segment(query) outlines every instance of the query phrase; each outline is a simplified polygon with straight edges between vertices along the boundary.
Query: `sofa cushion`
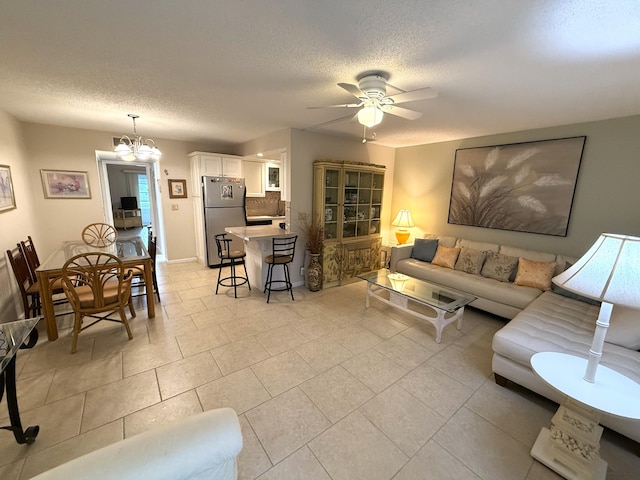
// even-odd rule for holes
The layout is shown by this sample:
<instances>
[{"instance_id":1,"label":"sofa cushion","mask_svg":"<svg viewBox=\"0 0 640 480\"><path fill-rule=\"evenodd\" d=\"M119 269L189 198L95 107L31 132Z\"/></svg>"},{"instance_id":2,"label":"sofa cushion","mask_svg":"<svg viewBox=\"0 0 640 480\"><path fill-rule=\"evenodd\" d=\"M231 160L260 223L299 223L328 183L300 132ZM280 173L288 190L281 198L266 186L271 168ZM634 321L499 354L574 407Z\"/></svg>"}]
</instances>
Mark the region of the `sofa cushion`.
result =
<instances>
[{"instance_id":1,"label":"sofa cushion","mask_svg":"<svg viewBox=\"0 0 640 480\"><path fill-rule=\"evenodd\" d=\"M438 239L424 239L416 238L412 249L411 258L415 258L427 262L431 262L435 254L439 243Z\"/></svg>"},{"instance_id":2,"label":"sofa cushion","mask_svg":"<svg viewBox=\"0 0 640 480\"><path fill-rule=\"evenodd\" d=\"M613 308L610 319L610 324L606 334L605 341L617 345L634 350L640 350L640 310L630 308L616 305Z\"/></svg>"},{"instance_id":3,"label":"sofa cushion","mask_svg":"<svg viewBox=\"0 0 640 480\"><path fill-rule=\"evenodd\" d=\"M456 245L456 237L448 236L444 235L426 234L424 236L425 239L436 239L439 241L439 245L442 245L448 247L455 247Z\"/></svg>"},{"instance_id":4,"label":"sofa cushion","mask_svg":"<svg viewBox=\"0 0 640 480\"><path fill-rule=\"evenodd\" d=\"M518 269L514 283L517 285L532 287L545 291L551 289L551 282L556 266L556 262L539 262L527 259L528 258L520 258L518 264Z\"/></svg>"},{"instance_id":5,"label":"sofa cushion","mask_svg":"<svg viewBox=\"0 0 640 480\"><path fill-rule=\"evenodd\" d=\"M502 245L500 248L499 253L510 256L522 258L526 258L532 260L540 262L555 262L556 258L555 254L548 253L529 250L508 246Z\"/></svg>"},{"instance_id":6,"label":"sofa cushion","mask_svg":"<svg viewBox=\"0 0 640 480\"><path fill-rule=\"evenodd\" d=\"M492 251L487 251L485 261L480 273L485 277L494 279L503 282L509 282L509 280L518 263L518 258L496 253Z\"/></svg>"},{"instance_id":7,"label":"sofa cushion","mask_svg":"<svg viewBox=\"0 0 640 480\"><path fill-rule=\"evenodd\" d=\"M458 247L465 247L470 248L481 251L490 251L499 252L500 247L498 244L462 239L458 239L455 246Z\"/></svg>"},{"instance_id":8,"label":"sofa cushion","mask_svg":"<svg viewBox=\"0 0 640 480\"><path fill-rule=\"evenodd\" d=\"M465 273L461 271L444 268L414 259L410 258L399 260L396 265L396 270L401 273L430 282L435 283L468 293L481 299L522 310L541 294L540 290L516 285Z\"/></svg>"},{"instance_id":9,"label":"sofa cushion","mask_svg":"<svg viewBox=\"0 0 640 480\"><path fill-rule=\"evenodd\" d=\"M456 261L460 252L460 248L452 247L447 247L442 245L438 245L435 255L431 263L443 267L453 269Z\"/></svg>"},{"instance_id":10,"label":"sofa cushion","mask_svg":"<svg viewBox=\"0 0 640 480\"><path fill-rule=\"evenodd\" d=\"M494 352L511 360L530 370L530 357L537 352L562 352L586 358L593 338L599 307L558 295L552 292L544 292L524 310L494 335L492 344ZM640 356L637 351L615 345L605 341L601 363L614 369L640 383Z\"/></svg>"},{"instance_id":11,"label":"sofa cushion","mask_svg":"<svg viewBox=\"0 0 640 480\"><path fill-rule=\"evenodd\" d=\"M459 270L471 274L478 275L484 262L486 255L484 251L477 250L472 248L462 247L455 265L455 270Z\"/></svg>"},{"instance_id":12,"label":"sofa cushion","mask_svg":"<svg viewBox=\"0 0 640 480\"><path fill-rule=\"evenodd\" d=\"M563 272L571 266L577 261L577 257L570 257L562 255L558 255L555 260L557 265L556 269L554 273L554 276L558 275Z\"/></svg>"}]
</instances>

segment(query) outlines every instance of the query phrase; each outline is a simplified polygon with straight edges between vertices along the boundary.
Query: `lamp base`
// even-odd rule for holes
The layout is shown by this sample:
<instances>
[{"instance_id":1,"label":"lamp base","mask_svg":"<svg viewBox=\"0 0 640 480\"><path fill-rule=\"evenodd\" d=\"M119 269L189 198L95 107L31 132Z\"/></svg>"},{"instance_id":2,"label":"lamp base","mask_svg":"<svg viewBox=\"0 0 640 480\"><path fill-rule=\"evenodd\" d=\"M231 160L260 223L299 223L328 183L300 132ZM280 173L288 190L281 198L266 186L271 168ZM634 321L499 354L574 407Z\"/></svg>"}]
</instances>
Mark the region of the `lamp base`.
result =
<instances>
[{"instance_id":1,"label":"lamp base","mask_svg":"<svg viewBox=\"0 0 640 480\"><path fill-rule=\"evenodd\" d=\"M395 232L395 235L399 245L406 243L411 233L407 230L399 230Z\"/></svg>"}]
</instances>

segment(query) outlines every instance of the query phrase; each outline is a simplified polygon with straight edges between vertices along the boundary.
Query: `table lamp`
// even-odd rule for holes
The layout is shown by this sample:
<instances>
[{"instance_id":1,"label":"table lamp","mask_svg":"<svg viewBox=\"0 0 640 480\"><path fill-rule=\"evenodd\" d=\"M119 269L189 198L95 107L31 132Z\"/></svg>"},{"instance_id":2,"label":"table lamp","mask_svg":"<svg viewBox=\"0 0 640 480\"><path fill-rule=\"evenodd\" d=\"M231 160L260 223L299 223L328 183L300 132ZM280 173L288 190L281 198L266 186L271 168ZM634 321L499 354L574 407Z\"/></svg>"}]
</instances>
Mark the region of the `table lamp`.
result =
<instances>
[{"instance_id":1,"label":"table lamp","mask_svg":"<svg viewBox=\"0 0 640 480\"><path fill-rule=\"evenodd\" d=\"M395 234L399 245L404 244L408 239L410 235L409 231L406 229L415 226L412 219L411 214L409 210L400 210L397 215L393 221L391 225L399 227Z\"/></svg>"},{"instance_id":2,"label":"table lamp","mask_svg":"<svg viewBox=\"0 0 640 480\"><path fill-rule=\"evenodd\" d=\"M594 383L597 369L602 353L603 345L611 314L616 305L637 309L640 309L640 283L638 279L640 275L640 238L624 235L603 233L591 247L575 264L559 275L552 279L555 284L567 290L602 302L590 351L584 378L587 382Z\"/></svg>"}]
</instances>

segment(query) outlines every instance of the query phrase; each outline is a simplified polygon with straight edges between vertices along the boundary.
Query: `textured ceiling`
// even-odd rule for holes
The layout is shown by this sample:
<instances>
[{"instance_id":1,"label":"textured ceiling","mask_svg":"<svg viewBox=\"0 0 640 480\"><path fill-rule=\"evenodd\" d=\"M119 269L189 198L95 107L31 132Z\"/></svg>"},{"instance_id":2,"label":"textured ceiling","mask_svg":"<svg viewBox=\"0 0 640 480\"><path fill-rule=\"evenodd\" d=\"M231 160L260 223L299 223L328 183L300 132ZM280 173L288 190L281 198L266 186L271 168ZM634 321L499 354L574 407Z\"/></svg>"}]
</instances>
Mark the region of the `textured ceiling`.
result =
<instances>
[{"instance_id":1,"label":"textured ceiling","mask_svg":"<svg viewBox=\"0 0 640 480\"><path fill-rule=\"evenodd\" d=\"M438 0L241 0L218 1L190 0L63 0L46 2L33 0L0 0L0 107L23 121L103 130L119 134L132 131L127 113L139 114L138 130L142 135L194 141L244 142L289 127L359 137L363 131L357 122L342 121L316 126L351 113L345 109L308 110L308 106L353 102L354 98L335 85L339 82L355 83L359 73L375 70L390 73L390 83L407 91L428 86L440 92L438 98L402 104L425 115L413 122L388 115L376 129L379 144L405 146L526 129L640 114L640 5L639 1L539 0Z\"/></svg>"}]
</instances>

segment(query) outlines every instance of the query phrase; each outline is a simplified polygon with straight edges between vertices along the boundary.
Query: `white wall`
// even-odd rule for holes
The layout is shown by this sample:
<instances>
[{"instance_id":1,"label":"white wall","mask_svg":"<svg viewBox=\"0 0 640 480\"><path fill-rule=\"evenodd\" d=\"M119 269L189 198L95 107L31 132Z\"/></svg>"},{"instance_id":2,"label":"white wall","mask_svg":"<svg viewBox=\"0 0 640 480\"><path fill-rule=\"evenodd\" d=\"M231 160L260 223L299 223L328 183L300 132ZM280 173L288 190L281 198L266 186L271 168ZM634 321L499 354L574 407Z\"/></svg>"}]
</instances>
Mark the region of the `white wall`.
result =
<instances>
[{"instance_id":1,"label":"white wall","mask_svg":"<svg viewBox=\"0 0 640 480\"><path fill-rule=\"evenodd\" d=\"M609 120L554 127L397 149L396 156L392 211L404 208L410 209L416 226L414 234L430 232L517 246L525 248L577 256L584 252L602 232L620 233L640 235L640 215L637 210L640 203L640 190L637 185L640 178L640 115ZM456 149L568 137L587 135L570 219L567 238L447 224L447 220L455 153Z\"/></svg>"},{"instance_id":2,"label":"white wall","mask_svg":"<svg viewBox=\"0 0 640 480\"><path fill-rule=\"evenodd\" d=\"M39 219L35 212L32 187L30 181L28 157L24 144L21 123L0 109L0 164L9 166L11 171L13 186L17 208L0 214L0 245L2 249L2 256L0 260L0 322L14 321L24 314L21 300L15 278L7 257L6 250L15 248L18 242L26 239L28 235L32 236L34 243L39 250L43 238L40 234Z\"/></svg>"},{"instance_id":3,"label":"white wall","mask_svg":"<svg viewBox=\"0 0 640 480\"><path fill-rule=\"evenodd\" d=\"M28 158L26 174L42 240L38 246L40 256L46 256L63 240L79 238L81 231L87 224L104 220L102 200L98 179L95 150L112 151L112 137L123 132L107 132L25 123L23 129ZM195 237L184 233L194 231L192 206L189 199L169 199L167 191L167 179L188 179L190 175L188 153L195 150L225 152L229 145L208 145L154 138L163 154L159 164L161 175L160 181L162 207L164 214L165 240L165 256L169 261L195 257ZM39 172L41 168L50 169L79 170L88 172L92 198L84 200L62 199L44 199ZM171 204L178 205L178 210L171 210Z\"/></svg>"}]
</instances>

